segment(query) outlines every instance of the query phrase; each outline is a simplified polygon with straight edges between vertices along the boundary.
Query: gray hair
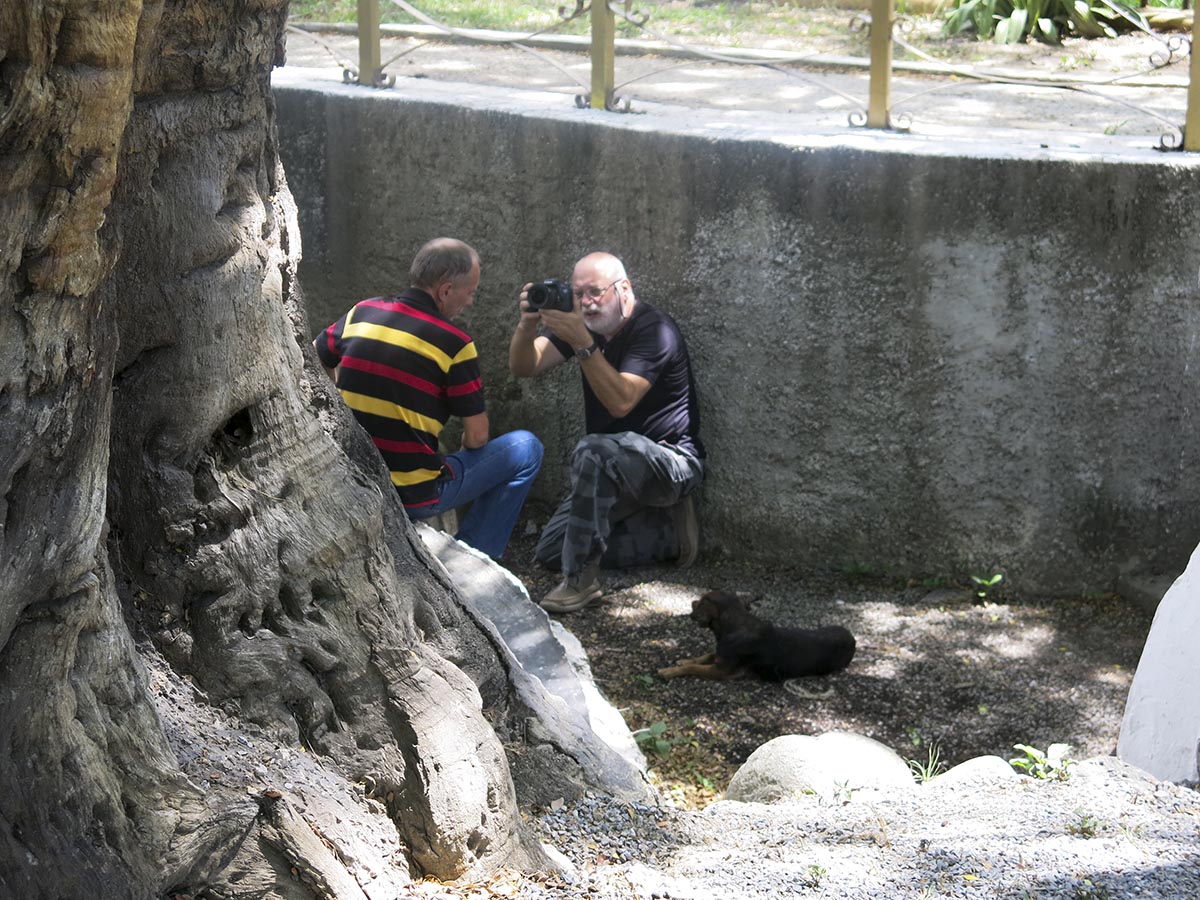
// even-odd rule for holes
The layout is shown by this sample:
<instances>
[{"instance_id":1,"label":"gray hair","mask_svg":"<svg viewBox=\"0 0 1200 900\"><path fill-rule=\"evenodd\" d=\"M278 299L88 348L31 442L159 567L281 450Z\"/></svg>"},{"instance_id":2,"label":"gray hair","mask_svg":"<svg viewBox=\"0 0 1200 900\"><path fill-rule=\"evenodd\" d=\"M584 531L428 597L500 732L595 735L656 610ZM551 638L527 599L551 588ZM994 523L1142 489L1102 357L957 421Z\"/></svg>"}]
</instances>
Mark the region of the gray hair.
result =
<instances>
[{"instance_id":1,"label":"gray hair","mask_svg":"<svg viewBox=\"0 0 1200 900\"><path fill-rule=\"evenodd\" d=\"M445 237L441 237L431 240L421 247L414 258L410 268L409 278L411 286L430 292L444 282L454 282L468 275L479 262L479 255L473 247L459 240Z\"/></svg>"}]
</instances>

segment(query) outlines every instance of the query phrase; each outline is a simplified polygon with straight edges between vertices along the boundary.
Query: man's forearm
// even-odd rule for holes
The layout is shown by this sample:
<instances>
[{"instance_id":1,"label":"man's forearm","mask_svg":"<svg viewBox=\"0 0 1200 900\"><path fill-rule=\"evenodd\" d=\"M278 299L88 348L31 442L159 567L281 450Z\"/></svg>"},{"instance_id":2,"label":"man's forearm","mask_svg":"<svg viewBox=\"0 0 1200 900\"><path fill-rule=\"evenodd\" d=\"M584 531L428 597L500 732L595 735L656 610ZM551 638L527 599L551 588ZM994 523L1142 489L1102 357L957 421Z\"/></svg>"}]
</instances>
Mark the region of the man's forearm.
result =
<instances>
[{"instance_id":1,"label":"man's forearm","mask_svg":"<svg viewBox=\"0 0 1200 900\"><path fill-rule=\"evenodd\" d=\"M537 335L537 329L536 324L529 325L523 319L516 328L510 342L509 355L509 364L511 373L518 377L529 377L536 374L537 360L537 353L534 341Z\"/></svg>"},{"instance_id":2,"label":"man's forearm","mask_svg":"<svg viewBox=\"0 0 1200 900\"><path fill-rule=\"evenodd\" d=\"M638 404L649 388L649 383L636 376L623 374L612 366L600 353L595 353L580 362L581 370L601 405L615 418L622 418L628 415Z\"/></svg>"}]
</instances>

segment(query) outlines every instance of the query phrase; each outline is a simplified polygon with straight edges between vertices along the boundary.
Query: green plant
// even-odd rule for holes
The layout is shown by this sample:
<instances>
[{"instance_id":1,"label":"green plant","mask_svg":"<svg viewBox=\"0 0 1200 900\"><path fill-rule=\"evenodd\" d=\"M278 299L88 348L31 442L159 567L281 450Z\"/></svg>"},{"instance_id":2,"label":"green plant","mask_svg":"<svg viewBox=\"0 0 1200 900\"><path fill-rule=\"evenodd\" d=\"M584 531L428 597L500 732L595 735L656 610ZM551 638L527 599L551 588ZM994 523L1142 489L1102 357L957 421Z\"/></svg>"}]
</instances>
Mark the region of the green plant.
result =
<instances>
[{"instance_id":1,"label":"green plant","mask_svg":"<svg viewBox=\"0 0 1200 900\"><path fill-rule=\"evenodd\" d=\"M935 741L928 744L926 760L908 759L907 763L916 781L922 783L929 781L946 770L946 765L940 756L940 748Z\"/></svg>"},{"instance_id":2,"label":"green plant","mask_svg":"<svg viewBox=\"0 0 1200 900\"><path fill-rule=\"evenodd\" d=\"M842 569L844 576L850 580L867 580L876 576L877 572L870 564L862 563L850 563L844 565Z\"/></svg>"},{"instance_id":3,"label":"green plant","mask_svg":"<svg viewBox=\"0 0 1200 900\"><path fill-rule=\"evenodd\" d=\"M850 786L849 781L839 781L834 783L834 788L832 798L838 804L845 805L851 802L853 794L857 789Z\"/></svg>"},{"instance_id":4,"label":"green plant","mask_svg":"<svg viewBox=\"0 0 1200 900\"><path fill-rule=\"evenodd\" d=\"M638 745L644 750L649 750L660 756L666 756L670 751L673 741L665 737L667 726L665 722L658 721L646 728L635 731L633 735Z\"/></svg>"},{"instance_id":5,"label":"green plant","mask_svg":"<svg viewBox=\"0 0 1200 900\"><path fill-rule=\"evenodd\" d=\"M987 598L989 590L999 584L1003 579L1003 573L996 573L991 576L986 578L981 576L972 575L971 580L976 584L976 596L982 600Z\"/></svg>"},{"instance_id":6,"label":"green plant","mask_svg":"<svg viewBox=\"0 0 1200 900\"><path fill-rule=\"evenodd\" d=\"M1111 900L1112 895L1106 887L1097 884L1088 878L1084 878L1076 884L1073 891L1074 900Z\"/></svg>"},{"instance_id":7,"label":"green plant","mask_svg":"<svg viewBox=\"0 0 1200 900\"><path fill-rule=\"evenodd\" d=\"M656 686L657 682L655 678L651 675L642 673L633 676L633 681L641 690L648 690Z\"/></svg>"},{"instance_id":8,"label":"green plant","mask_svg":"<svg viewBox=\"0 0 1200 900\"><path fill-rule=\"evenodd\" d=\"M808 887L815 889L819 887L827 872L825 868L817 864L813 864L807 867L805 874L805 882Z\"/></svg>"},{"instance_id":9,"label":"green plant","mask_svg":"<svg viewBox=\"0 0 1200 900\"><path fill-rule=\"evenodd\" d=\"M1079 818L1067 825L1068 832L1074 835L1090 838L1095 836L1097 832L1101 829L1101 823L1096 817L1084 813L1080 810L1076 810Z\"/></svg>"},{"instance_id":10,"label":"green plant","mask_svg":"<svg viewBox=\"0 0 1200 900\"><path fill-rule=\"evenodd\" d=\"M1013 748L1025 755L1011 759L1009 764L1035 778L1046 780L1067 780L1076 762L1068 756L1070 746L1063 743L1054 743L1049 745L1045 752L1026 744L1015 744Z\"/></svg>"},{"instance_id":11,"label":"green plant","mask_svg":"<svg viewBox=\"0 0 1200 900\"><path fill-rule=\"evenodd\" d=\"M1120 0L1025 0L951 0L950 11L943 23L943 34L952 35L973 29L981 40L990 38L1000 43L1021 43L1027 35L1057 45L1065 35L1088 37L1117 37L1117 25L1149 29L1146 19L1138 9Z\"/></svg>"}]
</instances>

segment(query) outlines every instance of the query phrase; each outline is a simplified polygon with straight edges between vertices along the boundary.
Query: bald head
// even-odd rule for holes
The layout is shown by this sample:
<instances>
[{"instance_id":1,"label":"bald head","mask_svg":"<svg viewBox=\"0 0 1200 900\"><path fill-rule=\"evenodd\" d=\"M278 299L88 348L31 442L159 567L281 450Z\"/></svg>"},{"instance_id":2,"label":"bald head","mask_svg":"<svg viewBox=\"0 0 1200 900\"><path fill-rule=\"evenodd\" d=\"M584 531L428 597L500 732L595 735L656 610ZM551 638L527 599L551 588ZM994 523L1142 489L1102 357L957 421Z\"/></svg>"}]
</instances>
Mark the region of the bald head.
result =
<instances>
[{"instance_id":1,"label":"bald head","mask_svg":"<svg viewBox=\"0 0 1200 900\"><path fill-rule=\"evenodd\" d=\"M594 252L580 259L574 268L573 280L582 282L593 281L610 282L627 278L626 271L620 259L610 253L602 252Z\"/></svg>"}]
</instances>

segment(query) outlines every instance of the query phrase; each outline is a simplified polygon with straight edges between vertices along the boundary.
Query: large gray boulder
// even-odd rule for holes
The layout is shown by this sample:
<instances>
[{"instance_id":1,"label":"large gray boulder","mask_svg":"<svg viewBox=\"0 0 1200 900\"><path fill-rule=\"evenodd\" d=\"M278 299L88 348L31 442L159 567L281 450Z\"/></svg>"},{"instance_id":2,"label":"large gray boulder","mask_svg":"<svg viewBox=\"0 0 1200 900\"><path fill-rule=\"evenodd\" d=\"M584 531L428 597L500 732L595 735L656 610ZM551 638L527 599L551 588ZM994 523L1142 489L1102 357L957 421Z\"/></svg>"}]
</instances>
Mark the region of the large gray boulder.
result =
<instances>
[{"instance_id":1,"label":"large gray boulder","mask_svg":"<svg viewBox=\"0 0 1200 900\"><path fill-rule=\"evenodd\" d=\"M509 745L509 763L520 802L542 807L556 800L573 798L591 789L630 799L648 799L651 795L644 758L621 715L596 688L585 653L578 640L531 600L519 579L486 556L440 531L419 523L416 529L433 556L442 564L462 597L467 611L493 638L508 661L509 678L519 702L528 711L520 746Z\"/></svg>"},{"instance_id":2,"label":"large gray boulder","mask_svg":"<svg viewBox=\"0 0 1200 900\"><path fill-rule=\"evenodd\" d=\"M787 735L776 738L757 748L733 776L726 791L726 798L734 801L768 803L792 801L813 795L825 802L849 801L859 793L914 789L915 783L907 763L888 747L870 738L853 733L831 732L819 736Z\"/></svg>"},{"instance_id":3,"label":"large gray boulder","mask_svg":"<svg viewBox=\"0 0 1200 900\"><path fill-rule=\"evenodd\" d=\"M1119 758L1148 772L1159 779L1176 782L1194 782L1200 779L1200 667L1196 659L1196 642L1200 634L1200 551L1199 547L1193 554L1185 571L1172 585L1159 604L1129 693L1117 749Z\"/></svg>"}]
</instances>

